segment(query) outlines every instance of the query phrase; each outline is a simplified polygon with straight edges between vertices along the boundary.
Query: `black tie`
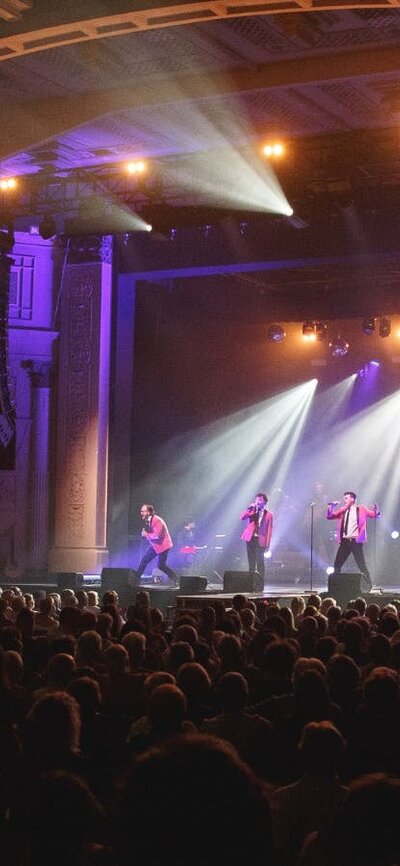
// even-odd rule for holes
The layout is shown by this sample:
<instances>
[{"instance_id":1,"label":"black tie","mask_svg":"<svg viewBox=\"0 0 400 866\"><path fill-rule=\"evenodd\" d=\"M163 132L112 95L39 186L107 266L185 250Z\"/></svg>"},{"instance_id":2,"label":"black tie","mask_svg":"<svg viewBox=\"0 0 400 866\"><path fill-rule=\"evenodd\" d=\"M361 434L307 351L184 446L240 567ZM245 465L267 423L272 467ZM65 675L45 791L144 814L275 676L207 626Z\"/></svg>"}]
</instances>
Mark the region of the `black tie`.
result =
<instances>
[{"instance_id":1,"label":"black tie","mask_svg":"<svg viewBox=\"0 0 400 866\"><path fill-rule=\"evenodd\" d=\"M347 536L348 530L349 520L349 516L350 508L348 508L345 516L343 528L343 536Z\"/></svg>"}]
</instances>

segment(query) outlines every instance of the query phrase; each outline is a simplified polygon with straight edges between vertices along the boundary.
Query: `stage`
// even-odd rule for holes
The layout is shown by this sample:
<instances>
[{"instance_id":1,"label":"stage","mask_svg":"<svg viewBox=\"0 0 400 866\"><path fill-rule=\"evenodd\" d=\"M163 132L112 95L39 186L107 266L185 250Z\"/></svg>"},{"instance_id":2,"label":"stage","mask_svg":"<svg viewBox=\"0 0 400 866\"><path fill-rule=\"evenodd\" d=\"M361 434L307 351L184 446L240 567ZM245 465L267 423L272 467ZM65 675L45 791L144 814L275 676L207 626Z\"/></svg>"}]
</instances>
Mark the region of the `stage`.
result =
<instances>
[{"instance_id":1,"label":"stage","mask_svg":"<svg viewBox=\"0 0 400 866\"><path fill-rule=\"evenodd\" d=\"M121 595L119 586L117 589L124 605L133 602L137 591L143 589L149 591L151 606L159 608L169 619L174 610L197 610L205 606L211 605L217 601L222 601L227 608L231 607L233 597L237 592L223 592L223 584L209 582L204 592L190 593L184 592L178 587L171 587L167 585L156 585L144 577L137 588L130 587L126 598ZM285 584L272 583L264 588L263 592L243 592L246 597L254 601L262 600L276 602L283 606L289 606L294 597L301 596L307 599L312 592L323 596L328 594L328 581L319 581L312 586L305 580ZM0 581L0 586L3 590L17 585L23 593L39 594L62 591L57 583L44 580L30 581L25 580L20 582ZM381 607L390 602L400 599L400 586L391 584L383 587L374 587L370 593L360 593L369 603L376 602ZM82 588L96 590L101 598L104 591L99 574L83 576ZM346 587L346 573L343 573L343 589ZM337 598L339 604L347 603L351 595L343 603Z\"/></svg>"}]
</instances>

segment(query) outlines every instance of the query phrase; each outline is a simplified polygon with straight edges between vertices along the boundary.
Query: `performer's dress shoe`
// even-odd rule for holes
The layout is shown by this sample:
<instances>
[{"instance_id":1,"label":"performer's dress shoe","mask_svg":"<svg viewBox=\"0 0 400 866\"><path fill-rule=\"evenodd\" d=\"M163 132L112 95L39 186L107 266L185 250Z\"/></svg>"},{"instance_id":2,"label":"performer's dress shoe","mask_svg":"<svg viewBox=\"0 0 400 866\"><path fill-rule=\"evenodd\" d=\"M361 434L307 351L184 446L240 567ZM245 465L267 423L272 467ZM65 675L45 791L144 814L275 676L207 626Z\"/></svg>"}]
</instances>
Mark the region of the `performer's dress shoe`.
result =
<instances>
[{"instance_id":1,"label":"performer's dress shoe","mask_svg":"<svg viewBox=\"0 0 400 866\"><path fill-rule=\"evenodd\" d=\"M361 574L360 583L360 588L362 593L366 594L372 591L372 583L371 579L364 574Z\"/></svg>"}]
</instances>

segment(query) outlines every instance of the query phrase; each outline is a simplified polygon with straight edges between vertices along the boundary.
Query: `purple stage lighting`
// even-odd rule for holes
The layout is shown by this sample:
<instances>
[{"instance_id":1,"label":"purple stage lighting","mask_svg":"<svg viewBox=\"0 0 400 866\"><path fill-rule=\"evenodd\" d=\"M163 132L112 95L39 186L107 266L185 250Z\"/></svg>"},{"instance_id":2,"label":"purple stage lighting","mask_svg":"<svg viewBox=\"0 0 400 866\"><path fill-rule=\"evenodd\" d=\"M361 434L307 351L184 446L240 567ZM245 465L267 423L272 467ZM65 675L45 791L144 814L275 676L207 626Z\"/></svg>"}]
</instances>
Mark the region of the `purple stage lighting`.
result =
<instances>
[{"instance_id":1,"label":"purple stage lighting","mask_svg":"<svg viewBox=\"0 0 400 866\"><path fill-rule=\"evenodd\" d=\"M339 335L338 337L330 342L329 345L332 357L340 358L346 356L348 352L349 348L349 343Z\"/></svg>"},{"instance_id":2,"label":"purple stage lighting","mask_svg":"<svg viewBox=\"0 0 400 866\"><path fill-rule=\"evenodd\" d=\"M278 324L272 324L267 331L267 339L271 342L282 342L285 338L286 334L283 328Z\"/></svg>"},{"instance_id":3,"label":"purple stage lighting","mask_svg":"<svg viewBox=\"0 0 400 866\"><path fill-rule=\"evenodd\" d=\"M379 362L375 360L370 361L365 363L364 366L359 369L356 374L359 379L365 378L380 366Z\"/></svg>"},{"instance_id":4,"label":"purple stage lighting","mask_svg":"<svg viewBox=\"0 0 400 866\"><path fill-rule=\"evenodd\" d=\"M371 316L372 317L366 318L364 319L362 325L362 330L364 334L371 335L374 333L375 329L375 317Z\"/></svg>"}]
</instances>

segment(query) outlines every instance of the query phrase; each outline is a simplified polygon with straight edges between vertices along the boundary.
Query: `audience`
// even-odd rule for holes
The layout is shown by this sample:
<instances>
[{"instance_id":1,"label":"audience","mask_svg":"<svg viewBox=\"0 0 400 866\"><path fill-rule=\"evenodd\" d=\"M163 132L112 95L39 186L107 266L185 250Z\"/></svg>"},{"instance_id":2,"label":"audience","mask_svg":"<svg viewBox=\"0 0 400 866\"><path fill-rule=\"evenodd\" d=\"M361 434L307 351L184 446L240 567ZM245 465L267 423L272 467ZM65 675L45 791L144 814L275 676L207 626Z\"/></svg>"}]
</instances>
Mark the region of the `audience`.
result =
<instances>
[{"instance_id":1,"label":"audience","mask_svg":"<svg viewBox=\"0 0 400 866\"><path fill-rule=\"evenodd\" d=\"M168 866L220 866L225 863L231 866L262 862L274 866L277 862L272 833L270 809L267 791L262 783L246 764L241 761L233 747L221 740L196 734L182 738L167 740L157 748L145 753L134 763L124 783L116 812L115 839L118 866L132 866L133 862L139 863L164 864ZM174 686L161 686L160 689L174 689Z\"/></svg>"},{"instance_id":2,"label":"audience","mask_svg":"<svg viewBox=\"0 0 400 866\"><path fill-rule=\"evenodd\" d=\"M273 796L274 823L277 847L282 854L282 866L292 866L296 863L306 837L311 831L323 829L338 812L347 795L347 788L340 783L338 773L345 746L345 740L337 729L328 721L310 722L303 729L298 747L303 771L300 780L288 786L276 789Z\"/></svg>"},{"instance_id":3,"label":"audience","mask_svg":"<svg viewBox=\"0 0 400 866\"><path fill-rule=\"evenodd\" d=\"M395 866L399 856L395 822L389 826L400 799L400 623L396 605L367 604L363 598L355 598L343 612L329 596L294 597L289 608L260 598L256 604L237 593L231 611L219 598L197 610L177 610L175 621L150 606L150 594L141 589L126 614L116 593L109 589L100 600L95 590L70 590L33 596L13 586L0 593L0 841L6 862L13 866L43 866L47 861L67 866L125 866L129 860L146 863L237 864L259 856L261 843L266 863L281 866ZM54 822L68 808L71 821L61 834ZM374 831L378 819L382 822L382 835Z\"/></svg>"}]
</instances>

